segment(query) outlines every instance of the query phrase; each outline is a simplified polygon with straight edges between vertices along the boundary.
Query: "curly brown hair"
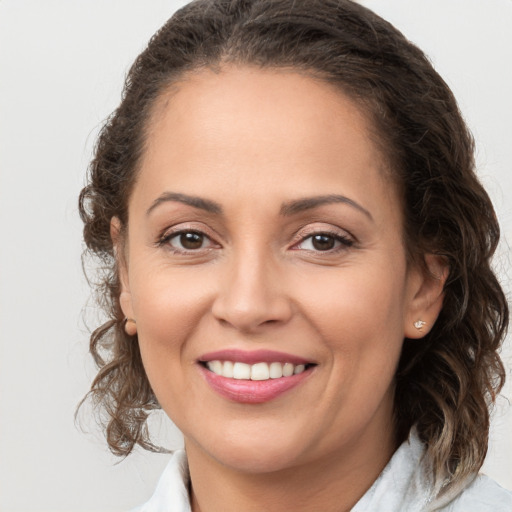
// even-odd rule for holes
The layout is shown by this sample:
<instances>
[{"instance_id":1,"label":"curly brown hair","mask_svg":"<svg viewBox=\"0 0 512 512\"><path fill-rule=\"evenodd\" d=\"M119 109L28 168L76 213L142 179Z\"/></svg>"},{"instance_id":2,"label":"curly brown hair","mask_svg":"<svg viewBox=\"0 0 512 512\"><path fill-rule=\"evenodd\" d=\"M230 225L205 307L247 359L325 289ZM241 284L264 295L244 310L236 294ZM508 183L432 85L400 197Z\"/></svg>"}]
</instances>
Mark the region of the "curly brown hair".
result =
<instances>
[{"instance_id":1,"label":"curly brown hair","mask_svg":"<svg viewBox=\"0 0 512 512\"><path fill-rule=\"evenodd\" d=\"M489 263L499 241L499 228L492 204L474 172L474 143L450 90L423 53L390 24L362 6L349 0L196 0L179 10L155 35L128 73L120 106L107 121L99 135L87 185L81 192L79 204L88 252L101 260L103 272L96 286L99 299L110 320L92 333L89 347L99 369L89 394L106 412L106 437L111 450L118 455L128 455L136 443L149 450L159 450L149 439L146 423L149 413L159 406L145 373L136 339L126 334L119 301L120 284L110 229L111 218L118 217L122 228L126 226L128 201L137 176L139 159L144 150L148 121L157 98L187 72L206 67L220 69L224 63L247 64L268 68L290 67L336 85L370 116L377 137L402 196L408 257L424 265L424 254L436 254L445 259L449 267L443 308L436 323L421 344L405 339L396 379L395 413L397 440L404 440L414 425L425 446L435 481L455 485L478 471L486 455L489 425L489 407L504 383L504 368L497 353L508 326L507 300Z\"/></svg>"}]
</instances>

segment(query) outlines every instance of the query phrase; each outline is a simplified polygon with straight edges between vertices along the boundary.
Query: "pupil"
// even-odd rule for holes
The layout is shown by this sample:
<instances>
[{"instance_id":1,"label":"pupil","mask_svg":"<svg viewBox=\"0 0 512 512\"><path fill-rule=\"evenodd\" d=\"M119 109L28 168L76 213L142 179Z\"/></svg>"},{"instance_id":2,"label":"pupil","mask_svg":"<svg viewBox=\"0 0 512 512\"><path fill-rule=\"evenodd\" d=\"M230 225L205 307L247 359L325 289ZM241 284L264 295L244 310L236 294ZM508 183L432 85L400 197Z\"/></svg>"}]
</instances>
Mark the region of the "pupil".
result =
<instances>
[{"instance_id":1,"label":"pupil","mask_svg":"<svg viewBox=\"0 0 512 512\"><path fill-rule=\"evenodd\" d=\"M315 248L315 249L323 251L328 250L334 248L335 241L334 238L328 235L315 235L313 238L312 243Z\"/></svg>"},{"instance_id":2,"label":"pupil","mask_svg":"<svg viewBox=\"0 0 512 512\"><path fill-rule=\"evenodd\" d=\"M202 247L203 241L203 236L197 233L184 233L180 235L180 242L182 246L186 249L197 249Z\"/></svg>"}]
</instances>

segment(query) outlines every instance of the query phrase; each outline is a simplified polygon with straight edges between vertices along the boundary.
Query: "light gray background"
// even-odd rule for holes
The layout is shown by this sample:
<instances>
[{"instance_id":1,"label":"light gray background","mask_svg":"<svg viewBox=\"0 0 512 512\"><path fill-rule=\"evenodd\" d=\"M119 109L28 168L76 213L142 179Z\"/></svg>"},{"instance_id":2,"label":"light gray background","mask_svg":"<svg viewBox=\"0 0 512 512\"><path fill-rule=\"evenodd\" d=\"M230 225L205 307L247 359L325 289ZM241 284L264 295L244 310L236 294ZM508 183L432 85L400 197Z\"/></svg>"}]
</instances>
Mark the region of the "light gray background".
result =
<instances>
[{"instance_id":1,"label":"light gray background","mask_svg":"<svg viewBox=\"0 0 512 512\"><path fill-rule=\"evenodd\" d=\"M115 466L93 421L86 436L77 430L73 421L74 408L95 374L87 353L88 336L83 317L94 327L98 313L88 300L89 292L81 271L81 225L77 213L77 200L96 135L103 119L117 106L126 69L156 30L184 0L0 0L0 508L1 512L38 511L124 511L148 498L168 456L137 453ZM430 55L435 65L453 89L477 141L479 173L494 200L505 237L512 241L512 95L512 0L368 0L363 2L391 21ZM500 398L493 422L493 435L485 470L503 485L512 489L512 410L506 398ZM510 251L503 242L496 264L509 295L511 288ZM177 431L167 431L166 419L154 425L174 448L181 445ZM509 376L512 365L510 339L504 354ZM504 395L512 396L510 383Z\"/></svg>"}]
</instances>

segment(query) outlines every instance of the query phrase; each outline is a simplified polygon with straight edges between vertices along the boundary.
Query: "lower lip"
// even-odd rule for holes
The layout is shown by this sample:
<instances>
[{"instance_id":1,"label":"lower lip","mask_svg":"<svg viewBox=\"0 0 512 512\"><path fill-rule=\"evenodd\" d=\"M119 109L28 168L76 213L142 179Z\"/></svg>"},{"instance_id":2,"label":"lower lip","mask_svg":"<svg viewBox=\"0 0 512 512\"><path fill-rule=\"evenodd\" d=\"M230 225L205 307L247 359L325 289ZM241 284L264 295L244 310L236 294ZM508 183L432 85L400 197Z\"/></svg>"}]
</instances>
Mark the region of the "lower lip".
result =
<instances>
[{"instance_id":1,"label":"lower lip","mask_svg":"<svg viewBox=\"0 0 512 512\"><path fill-rule=\"evenodd\" d=\"M301 373L293 376L261 381L243 380L228 378L218 375L207 369L201 365L198 365L210 387L220 395L234 402L253 404L268 402L275 399L286 392L294 388L300 384L312 374L313 367L308 368Z\"/></svg>"}]
</instances>

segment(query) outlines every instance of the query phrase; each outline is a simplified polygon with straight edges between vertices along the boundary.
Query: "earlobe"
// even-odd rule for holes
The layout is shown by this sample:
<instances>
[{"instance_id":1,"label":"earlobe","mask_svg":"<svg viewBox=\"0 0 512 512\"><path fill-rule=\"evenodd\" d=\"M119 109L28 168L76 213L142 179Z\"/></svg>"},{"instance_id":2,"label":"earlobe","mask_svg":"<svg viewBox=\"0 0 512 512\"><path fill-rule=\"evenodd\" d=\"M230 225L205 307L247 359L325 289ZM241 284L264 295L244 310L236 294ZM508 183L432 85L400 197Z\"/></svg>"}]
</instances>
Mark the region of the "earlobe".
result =
<instances>
[{"instance_id":1,"label":"earlobe","mask_svg":"<svg viewBox=\"0 0 512 512\"><path fill-rule=\"evenodd\" d=\"M417 268L415 271L415 277L412 281L411 299L410 300L408 310L405 316L404 335L406 338L417 339L423 338L433 327L442 308L444 295L444 287L448 274L449 269L446 261L443 257L431 254L427 254L425 258L426 269Z\"/></svg>"},{"instance_id":2,"label":"earlobe","mask_svg":"<svg viewBox=\"0 0 512 512\"><path fill-rule=\"evenodd\" d=\"M137 332L137 328L136 321L134 318L131 295L129 291L122 291L120 295L120 305L123 312L125 316L124 323L124 329L126 333L130 336L134 336Z\"/></svg>"},{"instance_id":3,"label":"earlobe","mask_svg":"<svg viewBox=\"0 0 512 512\"><path fill-rule=\"evenodd\" d=\"M125 331L129 336L133 336L137 334L137 327L135 319L127 317L126 317L124 321L124 327Z\"/></svg>"}]
</instances>

